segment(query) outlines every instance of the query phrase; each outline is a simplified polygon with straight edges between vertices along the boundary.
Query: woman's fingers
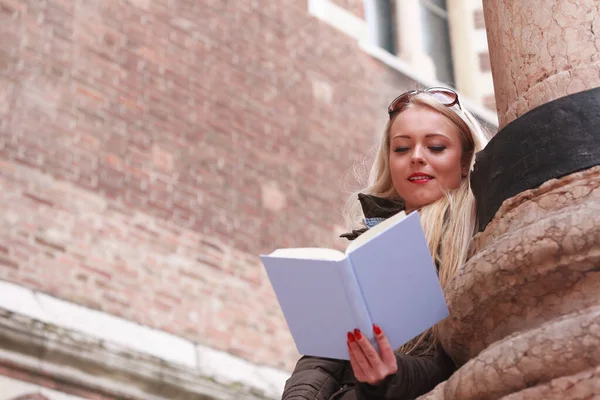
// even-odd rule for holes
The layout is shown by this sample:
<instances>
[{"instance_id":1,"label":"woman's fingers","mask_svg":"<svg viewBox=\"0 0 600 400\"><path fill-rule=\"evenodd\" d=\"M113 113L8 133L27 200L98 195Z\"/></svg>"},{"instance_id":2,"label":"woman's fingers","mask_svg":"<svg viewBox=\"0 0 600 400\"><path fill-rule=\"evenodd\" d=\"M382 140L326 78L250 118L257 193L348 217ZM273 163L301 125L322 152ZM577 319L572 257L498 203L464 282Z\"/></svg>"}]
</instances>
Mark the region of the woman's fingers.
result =
<instances>
[{"instance_id":1,"label":"woman's fingers","mask_svg":"<svg viewBox=\"0 0 600 400\"><path fill-rule=\"evenodd\" d=\"M351 365L353 364L356 366L355 371L359 371L360 378L356 376L357 380L369 382L368 381L372 380L373 369L362 348L360 342L365 340L363 336L360 331L356 329L354 333L348 333L349 341L349 345L351 360Z\"/></svg>"},{"instance_id":2,"label":"woman's fingers","mask_svg":"<svg viewBox=\"0 0 600 400\"><path fill-rule=\"evenodd\" d=\"M368 339L357 329L355 329L354 334L357 340L356 341L360 347L363 352L365 357L369 364L371 366L376 369L383 365L383 361L377 351Z\"/></svg>"},{"instance_id":3,"label":"woman's fingers","mask_svg":"<svg viewBox=\"0 0 600 400\"><path fill-rule=\"evenodd\" d=\"M380 355L366 337L360 331L356 329L353 336L355 340L351 343L349 339L349 347L352 351L350 354L351 362L357 380L375 385L379 383L389 375L396 372L397 368L394 363L394 368L385 363ZM392 350L392 354L395 363L395 357ZM351 334L348 335L350 339ZM356 372L360 370L358 374Z\"/></svg>"},{"instance_id":4,"label":"woman's fingers","mask_svg":"<svg viewBox=\"0 0 600 400\"><path fill-rule=\"evenodd\" d=\"M348 332L348 338L347 342L350 359L350 363L356 379L362 382L366 381L366 376L361 366L361 363L364 364L362 360L364 357L360 348L356 343L356 340L354 336L351 332Z\"/></svg>"},{"instance_id":5,"label":"woman's fingers","mask_svg":"<svg viewBox=\"0 0 600 400\"><path fill-rule=\"evenodd\" d=\"M395 373L398 369L396 357L392 348L384 332L378 325L374 324L373 329L375 334L375 338L379 346L381 358L383 362L391 373Z\"/></svg>"}]
</instances>

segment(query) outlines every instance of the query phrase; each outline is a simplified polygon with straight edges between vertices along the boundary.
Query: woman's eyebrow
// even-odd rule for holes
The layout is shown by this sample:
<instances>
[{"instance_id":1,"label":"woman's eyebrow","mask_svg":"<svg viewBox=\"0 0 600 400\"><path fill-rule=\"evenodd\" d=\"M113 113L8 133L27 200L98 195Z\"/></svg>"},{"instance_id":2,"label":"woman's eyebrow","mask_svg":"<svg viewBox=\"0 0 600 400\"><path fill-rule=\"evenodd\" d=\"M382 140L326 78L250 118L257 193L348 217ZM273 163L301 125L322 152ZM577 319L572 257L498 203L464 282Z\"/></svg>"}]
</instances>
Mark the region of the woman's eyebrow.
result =
<instances>
[{"instance_id":1,"label":"woman's eyebrow","mask_svg":"<svg viewBox=\"0 0 600 400\"><path fill-rule=\"evenodd\" d=\"M393 137L392 140L398 138L405 138L409 139L412 138L408 135L397 135Z\"/></svg>"},{"instance_id":2,"label":"woman's eyebrow","mask_svg":"<svg viewBox=\"0 0 600 400\"><path fill-rule=\"evenodd\" d=\"M426 134L425 137L427 138L439 136L446 138L448 138L448 136L440 133L429 133L431 134ZM402 138L411 139L411 136L402 134L401 134L393 137L392 140L396 139L397 138Z\"/></svg>"}]
</instances>

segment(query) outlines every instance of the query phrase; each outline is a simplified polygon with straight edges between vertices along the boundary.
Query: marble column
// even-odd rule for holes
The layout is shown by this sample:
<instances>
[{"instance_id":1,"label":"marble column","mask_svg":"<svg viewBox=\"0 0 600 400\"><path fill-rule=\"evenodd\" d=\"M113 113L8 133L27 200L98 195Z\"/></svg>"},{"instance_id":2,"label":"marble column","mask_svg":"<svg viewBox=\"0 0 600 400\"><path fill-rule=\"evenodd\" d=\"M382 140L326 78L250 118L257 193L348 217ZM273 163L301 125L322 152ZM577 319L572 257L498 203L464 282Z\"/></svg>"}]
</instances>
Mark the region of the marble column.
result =
<instances>
[{"instance_id":1,"label":"marble column","mask_svg":"<svg viewBox=\"0 0 600 400\"><path fill-rule=\"evenodd\" d=\"M484 0L484 9L500 128L533 108L563 96L598 87L600 82L600 19L599 2L595 0Z\"/></svg>"},{"instance_id":2,"label":"marble column","mask_svg":"<svg viewBox=\"0 0 600 400\"><path fill-rule=\"evenodd\" d=\"M420 399L590 399L600 395L600 165L600 2L596 0L483 0L500 126L500 131L483 152L478 155L471 185L478 202L479 232L473 240L470 259L447 288L446 294L451 314L441 325L442 344L460 368L453 376Z\"/></svg>"}]
</instances>

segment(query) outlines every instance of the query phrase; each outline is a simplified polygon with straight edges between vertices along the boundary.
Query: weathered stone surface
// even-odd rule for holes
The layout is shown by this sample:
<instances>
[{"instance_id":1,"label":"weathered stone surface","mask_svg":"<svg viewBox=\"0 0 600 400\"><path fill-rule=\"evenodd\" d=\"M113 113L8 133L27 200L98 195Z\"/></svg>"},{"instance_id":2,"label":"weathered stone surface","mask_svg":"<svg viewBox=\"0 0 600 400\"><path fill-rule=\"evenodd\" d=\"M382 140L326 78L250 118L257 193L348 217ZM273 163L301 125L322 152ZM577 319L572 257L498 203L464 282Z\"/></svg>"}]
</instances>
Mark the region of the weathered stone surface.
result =
<instances>
[{"instance_id":1,"label":"weathered stone surface","mask_svg":"<svg viewBox=\"0 0 600 400\"><path fill-rule=\"evenodd\" d=\"M565 400L563 399L578 400L596 399L600 398L600 366L571 376L556 379L548 383L540 385L504 397L500 400L537 400L541 399L548 400Z\"/></svg>"},{"instance_id":2,"label":"weathered stone surface","mask_svg":"<svg viewBox=\"0 0 600 400\"><path fill-rule=\"evenodd\" d=\"M600 304L600 270L600 229L600 166L557 180L549 181L537 189L527 191L505 202L496 217L482 233L475 237L472 251L474 255L447 288L447 296L451 317L442 323L442 342L457 364L463 364L491 344L515 332L533 328L546 321L581 309Z\"/></svg>"},{"instance_id":3,"label":"weathered stone surface","mask_svg":"<svg viewBox=\"0 0 600 400\"><path fill-rule=\"evenodd\" d=\"M82 332L68 329L0 309L0 376L7 374L21 380L29 380L43 387L52 381L52 388L65 393L78 393L84 398L98 398L97 393L103 393L102 399L161 400L242 400L265 400L277 397L239 382L225 382L217 377L207 375L205 369L193 368L139 352L134 349L103 340ZM0 381L0 400L4 400L1 385Z\"/></svg>"},{"instance_id":4,"label":"weathered stone surface","mask_svg":"<svg viewBox=\"0 0 600 400\"><path fill-rule=\"evenodd\" d=\"M532 108L563 96L600 86L600 3L596 0L566 1L562 0L483 0L488 41L500 128Z\"/></svg>"},{"instance_id":5,"label":"weathered stone surface","mask_svg":"<svg viewBox=\"0 0 600 400\"><path fill-rule=\"evenodd\" d=\"M524 192L506 201L485 231L475 236L471 251L472 257L447 288L446 294L451 316L442 323L441 336L444 347L461 368L448 380L420 399L454 399L467 400L499 398L514 395L511 399L560 398L560 391L589 394L597 390L594 381L600 361L600 227L600 166L556 180L549 181L538 188Z\"/></svg>"},{"instance_id":6,"label":"weathered stone surface","mask_svg":"<svg viewBox=\"0 0 600 400\"><path fill-rule=\"evenodd\" d=\"M555 319L525 332L518 332L492 345L468 362L447 381L422 399L454 399L469 400L497 398L525 389L537 383L542 383L600 366L600 305Z\"/></svg>"}]
</instances>

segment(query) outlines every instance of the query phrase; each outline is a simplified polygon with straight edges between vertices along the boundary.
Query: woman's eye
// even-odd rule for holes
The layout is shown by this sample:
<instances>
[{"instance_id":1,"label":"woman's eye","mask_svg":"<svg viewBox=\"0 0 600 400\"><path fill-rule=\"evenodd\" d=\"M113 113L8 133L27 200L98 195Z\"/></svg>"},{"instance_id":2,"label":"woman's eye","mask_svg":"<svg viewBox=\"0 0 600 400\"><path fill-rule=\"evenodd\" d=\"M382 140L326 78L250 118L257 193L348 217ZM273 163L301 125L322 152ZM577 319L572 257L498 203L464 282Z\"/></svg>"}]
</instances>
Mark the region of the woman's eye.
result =
<instances>
[{"instance_id":1,"label":"woman's eye","mask_svg":"<svg viewBox=\"0 0 600 400\"><path fill-rule=\"evenodd\" d=\"M395 147L393 151L397 153L402 153L407 151L410 149L407 147Z\"/></svg>"},{"instance_id":2,"label":"woman's eye","mask_svg":"<svg viewBox=\"0 0 600 400\"><path fill-rule=\"evenodd\" d=\"M446 148L446 146L430 146L429 149L433 152L441 152L445 150Z\"/></svg>"}]
</instances>

